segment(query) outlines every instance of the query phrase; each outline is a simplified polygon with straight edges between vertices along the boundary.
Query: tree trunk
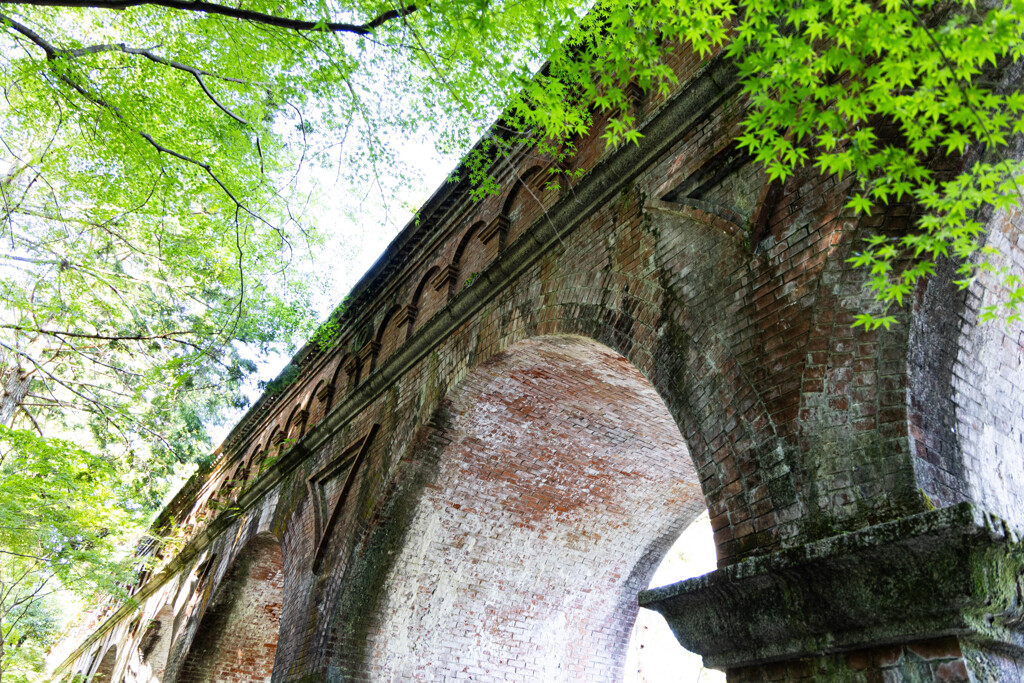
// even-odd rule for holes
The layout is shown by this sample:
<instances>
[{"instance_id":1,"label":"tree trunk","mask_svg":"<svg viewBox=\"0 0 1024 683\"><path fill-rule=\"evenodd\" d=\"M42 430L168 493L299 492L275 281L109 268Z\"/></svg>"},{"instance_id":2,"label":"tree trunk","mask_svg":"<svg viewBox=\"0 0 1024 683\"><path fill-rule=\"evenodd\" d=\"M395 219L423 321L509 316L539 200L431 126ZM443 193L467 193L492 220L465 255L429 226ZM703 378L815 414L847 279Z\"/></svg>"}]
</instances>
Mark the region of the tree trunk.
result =
<instances>
[{"instance_id":1,"label":"tree trunk","mask_svg":"<svg viewBox=\"0 0 1024 683\"><path fill-rule=\"evenodd\" d=\"M9 427L13 425L14 418L18 409L26 398L31 382L32 373L23 371L19 365L12 368L7 368L0 372L0 425Z\"/></svg>"}]
</instances>

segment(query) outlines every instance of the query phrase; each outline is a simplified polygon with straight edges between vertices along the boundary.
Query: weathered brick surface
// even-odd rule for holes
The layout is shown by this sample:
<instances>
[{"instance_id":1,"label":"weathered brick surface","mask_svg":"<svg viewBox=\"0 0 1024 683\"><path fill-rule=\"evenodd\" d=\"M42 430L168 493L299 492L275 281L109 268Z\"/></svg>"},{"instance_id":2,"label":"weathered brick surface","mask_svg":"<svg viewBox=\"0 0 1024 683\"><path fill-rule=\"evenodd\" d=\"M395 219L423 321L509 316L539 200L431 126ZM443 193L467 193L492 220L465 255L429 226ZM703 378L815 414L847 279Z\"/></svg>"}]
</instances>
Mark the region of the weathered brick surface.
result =
<instances>
[{"instance_id":1,"label":"weathered brick surface","mask_svg":"<svg viewBox=\"0 0 1024 683\"><path fill-rule=\"evenodd\" d=\"M380 613L371 628L364 673L385 680L446 680L468 675L479 681L620 680L622 657L636 611L635 592L646 585L667 544L704 508L695 471L672 417L647 381L623 357L580 337L544 337L525 341L470 373L454 394L437 472L424 491L384 591Z\"/></svg>"},{"instance_id":2,"label":"weathered brick surface","mask_svg":"<svg viewBox=\"0 0 1024 683\"><path fill-rule=\"evenodd\" d=\"M353 293L334 346L311 345L295 356L295 380L261 399L224 444L216 469L186 488L165 514L196 534L180 558L139 592L145 619L170 603L174 617L166 677L183 665L214 597L249 539L269 532L281 542L283 594L273 680L613 680L618 674L635 608L630 600L677 531L706 505L722 566L960 501L971 501L1021 523L1021 325L978 327L976 311L998 293L994 280L982 278L963 296L941 271L923 288L897 329L870 333L850 327L856 313L873 305L847 260L867 234L905 230L914 216L901 204L859 221L845 212L850 181L806 169L777 187L730 146L743 108L728 68L681 50L673 64L683 82L676 96L647 96L636 105L646 136L639 146L604 147L600 119L566 166L588 171L555 191L544 184L547 161L525 149L495 163L501 193L474 203L464 182L441 189ZM129 635L130 612L122 610L71 658L80 668L98 643L119 642L131 663L142 637ZM1020 218L997 215L990 241L1007 267L1023 266ZM241 510L218 516L210 500L234 501ZM837 654L829 664L868 676ZM794 663L782 677L815 676ZM929 676L956 676L955 660Z\"/></svg>"},{"instance_id":3,"label":"weathered brick surface","mask_svg":"<svg viewBox=\"0 0 1024 683\"><path fill-rule=\"evenodd\" d=\"M268 680L272 672L276 651L282 604L283 566L279 544L268 533L251 540L219 583L201 618L186 659L179 669L176 680L182 683L241 683Z\"/></svg>"}]
</instances>

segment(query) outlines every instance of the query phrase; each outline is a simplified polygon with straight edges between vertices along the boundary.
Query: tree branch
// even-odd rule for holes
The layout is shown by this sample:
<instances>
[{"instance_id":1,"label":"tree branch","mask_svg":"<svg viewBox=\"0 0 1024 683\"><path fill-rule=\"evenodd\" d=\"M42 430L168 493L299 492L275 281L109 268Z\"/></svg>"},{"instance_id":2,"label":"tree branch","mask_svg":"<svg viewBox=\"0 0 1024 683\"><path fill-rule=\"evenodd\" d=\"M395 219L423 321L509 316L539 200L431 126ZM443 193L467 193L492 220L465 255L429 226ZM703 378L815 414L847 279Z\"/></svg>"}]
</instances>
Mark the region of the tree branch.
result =
<instances>
[{"instance_id":1,"label":"tree branch","mask_svg":"<svg viewBox=\"0 0 1024 683\"><path fill-rule=\"evenodd\" d=\"M280 233L282 232L240 201L231 191L214 171L211 165L169 148L159 143L148 133L131 125L119 108L70 78L67 74L59 74L58 78L64 83L90 102L107 110L127 127L148 142L157 152L167 154L203 170L221 189L235 205L236 211L241 210L254 219L263 223ZM26 26L3 14L0 14L0 23L7 25L30 40L43 50L48 60L52 61L60 57L64 52ZM196 5L207 4L206 3L178 3L190 8ZM0 0L0 5L13 4L11 0ZM109 9L121 9L113 3L109 3ZM49 0L42 0L35 4L46 5ZM71 4L67 7L88 6ZM144 4L143 1L131 4ZM56 2L52 6L60 6Z\"/></svg>"},{"instance_id":2,"label":"tree branch","mask_svg":"<svg viewBox=\"0 0 1024 683\"><path fill-rule=\"evenodd\" d=\"M188 335L189 331L174 331L161 334L147 335L105 335L73 332L40 328L31 328L22 326L6 324L0 324L0 329L11 329L24 332L37 333L57 337L81 338L105 341L143 341L164 339L173 341L198 348L195 344L179 339L179 336Z\"/></svg>"},{"instance_id":3,"label":"tree branch","mask_svg":"<svg viewBox=\"0 0 1024 683\"><path fill-rule=\"evenodd\" d=\"M54 57L59 58L65 56L74 57L105 52L120 52L131 55L141 56L154 62L191 74L209 99L228 116L240 123L247 126L251 125L248 121L235 114L216 98L208 88L202 76L220 77L203 70L157 55L146 49L128 47L123 42L114 44L100 44L73 50L59 50ZM240 79L228 79L234 82L245 82ZM4 0L0 0L1 5Z\"/></svg>"},{"instance_id":4,"label":"tree branch","mask_svg":"<svg viewBox=\"0 0 1024 683\"><path fill-rule=\"evenodd\" d=\"M158 6L176 10L212 14L295 31L322 31L360 35L367 35L390 21L412 14L417 10L417 5L413 4L383 12L368 22L361 24L337 22L314 21L278 16L261 12L204 1L170 0L0 0L0 5L11 4L73 8L84 8L120 10L138 6Z\"/></svg>"}]
</instances>

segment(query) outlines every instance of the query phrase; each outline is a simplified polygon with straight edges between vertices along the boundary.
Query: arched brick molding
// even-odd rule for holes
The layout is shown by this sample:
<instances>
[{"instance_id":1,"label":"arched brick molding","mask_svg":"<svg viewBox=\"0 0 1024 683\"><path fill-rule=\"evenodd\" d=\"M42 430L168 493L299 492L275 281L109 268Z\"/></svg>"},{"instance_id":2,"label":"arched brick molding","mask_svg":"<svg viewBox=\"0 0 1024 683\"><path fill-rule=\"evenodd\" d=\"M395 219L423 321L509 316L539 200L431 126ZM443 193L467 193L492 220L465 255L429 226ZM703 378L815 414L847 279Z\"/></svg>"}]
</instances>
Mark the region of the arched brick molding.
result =
<instances>
[{"instance_id":1,"label":"arched brick molding","mask_svg":"<svg viewBox=\"0 0 1024 683\"><path fill-rule=\"evenodd\" d=\"M218 584L195 633L187 656L176 679L180 683L246 683L269 680L274 665L281 615L284 576L281 546L270 533L261 533L249 541Z\"/></svg>"},{"instance_id":2,"label":"arched brick molding","mask_svg":"<svg viewBox=\"0 0 1024 683\"><path fill-rule=\"evenodd\" d=\"M300 438L305 431L309 415L303 401L300 399L293 408L285 424L286 439L290 441L294 441Z\"/></svg>"},{"instance_id":3,"label":"arched brick molding","mask_svg":"<svg viewBox=\"0 0 1024 683\"><path fill-rule=\"evenodd\" d=\"M321 379L315 384L308 403L307 409L309 414L308 423L311 428L315 426L324 416L329 408L330 399L333 392L333 386L327 380Z\"/></svg>"},{"instance_id":4,"label":"arched brick molding","mask_svg":"<svg viewBox=\"0 0 1024 683\"><path fill-rule=\"evenodd\" d=\"M497 255L500 241L498 235L492 235L486 230L484 222L477 222L469 227L459 242L452 263L455 292L461 290L468 282L482 271Z\"/></svg>"},{"instance_id":5,"label":"arched brick molding","mask_svg":"<svg viewBox=\"0 0 1024 683\"><path fill-rule=\"evenodd\" d=\"M245 459L239 478L241 483L240 488L244 490L258 476L260 465L263 459L264 454L262 445L256 445Z\"/></svg>"},{"instance_id":6,"label":"arched brick molding","mask_svg":"<svg viewBox=\"0 0 1024 683\"><path fill-rule=\"evenodd\" d=\"M285 440L287 437L285 429L287 425L277 425L271 430L264 453L264 460L276 460L281 454L285 448ZM259 470L254 474L258 476Z\"/></svg>"},{"instance_id":7,"label":"arched brick molding","mask_svg":"<svg viewBox=\"0 0 1024 683\"><path fill-rule=\"evenodd\" d=\"M379 346L378 353L378 362L383 363L405 340L408 326L400 306L393 306L382 319L378 334L376 339Z\"/></svg>"},{"instance_id":8,"label":"arched brick molding","mask_svg":"<svg viewBox=\"0 0 1024 683\"><path fill-rule=\"evenodd\" d=\"M441 271L440 266L434 266L427 271L420 281L416 288L410 305L415 311L415 319L413 325L414 330L430 319L433 315L443 307L447 301L448 295L448 284L443 282L441 290L435 286L435 281Z\"/></svg>"},{"instance_id":9,"label":"arched brick molding","mask_svg":"<svg viewBox=\"0 0 1024 683\"><path fill-rule=\"evenodd\" d=\"M117 647L113 645L108 647L94 673L90 678L90 683L114 683L114 677L117 660Z\"/></svg>"},{"instance_id":10,"label":"arched brick molding","mask_svg":"<svg viewBox=\"0 0 1024 683\"><path fill-rule=\"evenodd\" d=\"M478 681L504 680L509 673L531 681L620 681L627 640L636 615L635 592L646 585L656 565L679 532L705 508L697 474L675 422L655 390L628 360L601 344L576 336L548 336L522 342L473 370L451 395L437 474L420 499L409 533L383 590L384 601L370 635L366 675L384 680L448 680L470 671Z\"/></svg>"},{"instance_id":11,"label":"arched brick molding","mask_svg":"<svg viewBox=\"0 0 1024 683\"><path fill-rule=\"evenodd\" d=\"M341 355L332 377L330 385L331 388L324 401L324 416L328 413L332 405L344 398L352 382L352 378L349 374L351 367L351 362L352 358L347 354L339 354Z\"/></svg>"},{"instance_id":12,"label":"arched brick molding","mask_svg":"<svg viewBox=\"0 0 1024 683\"><path fill-rule=\"evenodd\" d=\"M519 175L504 204L503 213L509 222L507 239L510 244L517 238L538 218L542 215L546 207L551 205L558 196L558 192L548 185L549 175L544 167L535 164Z\"/></svg>"}]
</instances>

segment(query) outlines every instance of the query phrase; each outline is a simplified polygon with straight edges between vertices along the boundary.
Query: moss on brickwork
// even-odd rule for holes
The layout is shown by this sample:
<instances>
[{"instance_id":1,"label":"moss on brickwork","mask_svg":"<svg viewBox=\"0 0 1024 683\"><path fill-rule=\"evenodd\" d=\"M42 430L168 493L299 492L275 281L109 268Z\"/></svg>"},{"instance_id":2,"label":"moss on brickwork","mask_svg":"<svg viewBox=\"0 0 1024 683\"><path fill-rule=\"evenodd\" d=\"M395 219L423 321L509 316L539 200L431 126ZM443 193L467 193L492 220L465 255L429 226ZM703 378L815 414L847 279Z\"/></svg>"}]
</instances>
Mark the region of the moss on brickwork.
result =
<instances>
[{"instance_id":1,"label":"moss on brickwork","mask_svg":"<svg viewBox=\"0 0 1024 683\"><path fill-rule=\"evenodd\" d=\"M808 448L797 461L803 464L802 487L807 493L803 497L806 508L804 524L807 541L824 538L867 527L886 520L924 512L927 508L916 486L912 468L903 439L887 439L874 431L853 434L815 429L813 425L805 425Z\"/></svg>"}]
</instances>

